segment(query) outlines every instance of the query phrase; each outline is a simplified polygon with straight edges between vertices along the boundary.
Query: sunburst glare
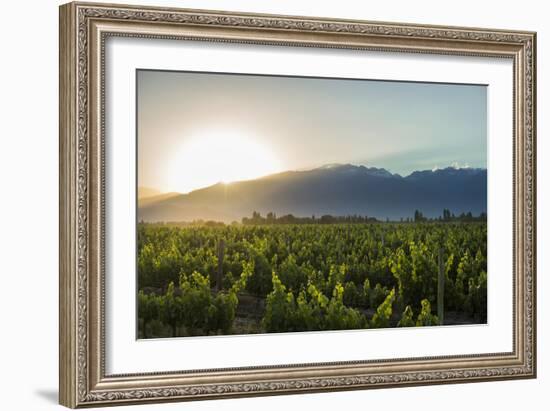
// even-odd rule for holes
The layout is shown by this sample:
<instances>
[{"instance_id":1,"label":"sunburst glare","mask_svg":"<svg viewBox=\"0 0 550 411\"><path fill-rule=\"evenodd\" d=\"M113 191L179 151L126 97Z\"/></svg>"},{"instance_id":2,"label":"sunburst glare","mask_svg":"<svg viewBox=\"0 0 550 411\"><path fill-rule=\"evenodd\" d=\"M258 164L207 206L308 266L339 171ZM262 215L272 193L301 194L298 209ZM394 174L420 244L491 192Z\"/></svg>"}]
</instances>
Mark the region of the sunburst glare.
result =
<instances>
[{"instance_id":1,"label":"sunburst glare","mask_svg":"<svg viewBox=\"0 0 550 411\"><path fill-rule=\"evenodd\" d=\"M251 137L236 131L229 131L218 130L197 132L195 136L185 141L183 145L174 151L173 156L166 168L166 180L170 182L171 190L185 193L221 182L227 184L235 181L252 179L282 171L281 163L271 148L259 143Z\"/></svg>"}]
</instances>

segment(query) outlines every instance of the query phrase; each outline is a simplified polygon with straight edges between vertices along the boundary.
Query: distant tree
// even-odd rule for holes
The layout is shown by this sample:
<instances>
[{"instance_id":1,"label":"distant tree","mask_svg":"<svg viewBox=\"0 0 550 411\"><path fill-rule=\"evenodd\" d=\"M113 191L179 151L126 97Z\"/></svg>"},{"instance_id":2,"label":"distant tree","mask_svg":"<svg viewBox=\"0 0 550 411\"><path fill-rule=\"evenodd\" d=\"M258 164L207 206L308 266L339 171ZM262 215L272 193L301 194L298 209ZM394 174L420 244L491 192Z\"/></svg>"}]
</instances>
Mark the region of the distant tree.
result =
<instances>
[{"instance_id":1,"label":"distant tree","mask_svg":"<svg viewBox=\"0 0 550 411\"><path fill-rule=\"evenodd\" d=\"M257 224L261 223L261 220L262 218L259 212L254 211L252 215L252 222L253 224Z\"/></svg>"},{"instance_id":2,"label":"distant tree","mask_svg":"<svg viewBox=\"0 0 550 411\"><path fill-rule=\"evenodd\" d=\"M323 215L321 218L321 223L326 224L334 223L335 221L334 217L330 215Z\"/></svg>"},{"instance_id":3,"label":"distant tree","mask_svg":"<svg viewBox=\"0 0 550 411\"><path fill-rule=\"evenodd\" d=\"M314 214L310 217L299 217L289 214L278 217L274 212L268 212L265 218L258 212L254 211L251 217L243 217L241 221L243 225L267 225L304 224L339 224L343 223L348 224L362 224L372 222L378 222L377 218L357 215L345 215L341 216L325 215L317 218ZM196 223L198 225L205 225L212 224L215 222L205 222L201 221ZM223 223L215 223L221 226L223 226ZM387 217L386 222L390 221Z\"/></svg>"},{"instance_id":4,"label":"distant tree","mask_svg":"<svg viewBox=\"0 0 550 411\"><path fill-rule=\"evenodd\" d=\"M414 217L414 221L417 222L425 221L426 219L423 215L419 210L415 210Z\"/></svg>"}]
</instances>

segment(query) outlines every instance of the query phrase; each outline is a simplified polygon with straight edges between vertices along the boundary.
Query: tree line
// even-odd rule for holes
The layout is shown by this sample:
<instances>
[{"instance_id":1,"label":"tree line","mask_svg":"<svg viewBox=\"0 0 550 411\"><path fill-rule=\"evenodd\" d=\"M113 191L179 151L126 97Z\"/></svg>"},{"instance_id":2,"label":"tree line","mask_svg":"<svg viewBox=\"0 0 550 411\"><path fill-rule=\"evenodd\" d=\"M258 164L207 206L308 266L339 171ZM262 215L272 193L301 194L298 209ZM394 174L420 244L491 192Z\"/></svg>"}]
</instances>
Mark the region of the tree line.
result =
<instances>
[{"instance_id":1,"label":"tree line","mask_svg":"<svg viewBox=\"0 0 550 411\"><path fill-rule=\"evenodd\" d=\"M242 225L275 225L279 224L283 225L288 224L361 224L382 222L379 219L365 215L349 215L343 216L323 215L319 217L313 215L310 217L298 217L291 214L287 214L279 217L273 212L268 212L264 218L259 211L253 211L252 217L243 217L241 221ZM425 217L420 210L415 210L413 218L408 217L404 218L400 218L399 222L475 222L486 221L487 215L484 211L475 217L472 212L463 213L456 215L448 209L444 209L442 215L433 218ZM386 222L391 222L387 218Z\"/></svg>"}]
</instances>

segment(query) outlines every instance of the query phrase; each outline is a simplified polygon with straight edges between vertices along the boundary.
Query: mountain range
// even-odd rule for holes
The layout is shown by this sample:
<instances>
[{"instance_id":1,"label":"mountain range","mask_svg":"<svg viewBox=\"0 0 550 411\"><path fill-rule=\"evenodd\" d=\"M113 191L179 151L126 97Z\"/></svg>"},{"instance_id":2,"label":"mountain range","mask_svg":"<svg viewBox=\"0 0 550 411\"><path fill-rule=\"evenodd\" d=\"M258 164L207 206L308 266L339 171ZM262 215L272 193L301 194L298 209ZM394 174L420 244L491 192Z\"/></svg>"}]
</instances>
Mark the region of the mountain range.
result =
<instances>
[{"instance_id":1,"label":"mountain range","mask_svg":"<svg viewBox=\"0 0 550 411\"><path fill-rule=\"evenodd\" d=\"M487 211L487 170L476 168L448 168L432 170L416 171L405 177L380 168L343 164L330 164L310 170L281 172L252 180L232 182L228 184L220 183L185 194L170 193L141 197L138 206L138 220L147 222L209 220L228 222L238 221L256 211L264 215L270 211L279 215L292 214L299 217L330 214L335 216L358 215L395 220L413 216L418 209L427 217L439 217L445 207L455 214L471 212L476 215ZM140 186L139 192L152 192Z\"/></svg>"}]
</instances>

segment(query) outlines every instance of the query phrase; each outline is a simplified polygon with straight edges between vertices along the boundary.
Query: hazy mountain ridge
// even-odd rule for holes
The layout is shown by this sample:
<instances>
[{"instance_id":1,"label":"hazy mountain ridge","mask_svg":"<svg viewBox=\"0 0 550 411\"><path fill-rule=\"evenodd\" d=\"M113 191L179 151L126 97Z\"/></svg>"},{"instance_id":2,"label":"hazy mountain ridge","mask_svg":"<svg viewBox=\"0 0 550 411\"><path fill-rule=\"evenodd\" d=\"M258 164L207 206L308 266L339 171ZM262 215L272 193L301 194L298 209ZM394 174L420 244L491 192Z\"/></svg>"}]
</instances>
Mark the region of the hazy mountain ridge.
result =
<instances>
[{"instance_id":1,"label":"hazy mountain ridge","mask_svg":"<svg viewBox=\"0 0 550 411\"><path fill-rule=\"evenodd\" d=\"M161 201L169 199L173 197L179 196L182 194L173 192L168 192L170 193L163 193L149 196L143 197L138 196L139 207L145 207L145 206L157 203Z\"/></svg>"},{"instance_id":2,"label":"hazy mountain ridge","mask_svg":"<svg viewBox=\"0 0 550 411\"><path fill-rule=\"evenodd\" d=\"M225 221L240 221L242 217L251 215L254 210L264 214L271 211L278 215L292 214L296 216L347 215L367 215L382 219L396 219L413 216L415 209L421 210L426 217L440 216L444 207L456 214L470 211L476 215L487 210L487 170L471 168L448 168L433 170L416 171L405 177L391 173L382 168L359 166L348 164L332 164L305 171L287 171L252 180L224 184L220 183L185 194L174 195L154 201L140 201L138 219L146 221L190 221L198 219Z\"/></svg>"},{"instance_id":3,"label":"hazy mountain ridge","mask_svg":"<svg viewBox=\"0 0 550 411\"><path fill-rule=\"evenodd\" d=\"M140 200L144 198L154 197L160 195L162 195L162 192L158 190L153 188L140 186L137 190L137 195Z\"/></svg>"}]
</instances>

